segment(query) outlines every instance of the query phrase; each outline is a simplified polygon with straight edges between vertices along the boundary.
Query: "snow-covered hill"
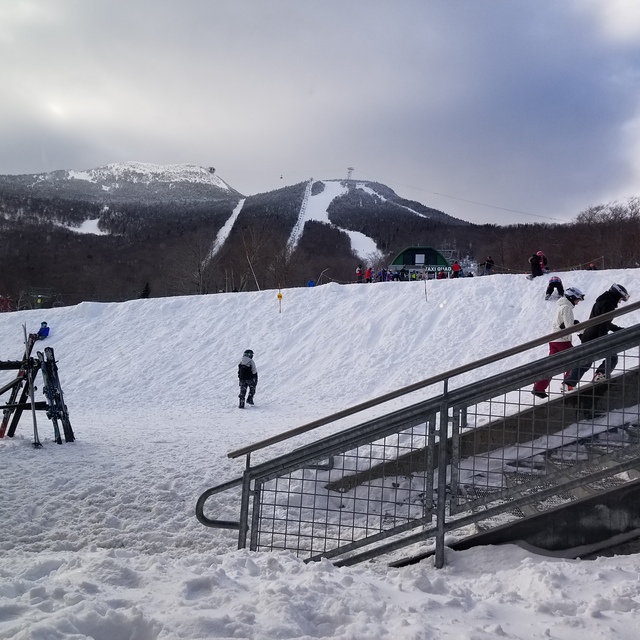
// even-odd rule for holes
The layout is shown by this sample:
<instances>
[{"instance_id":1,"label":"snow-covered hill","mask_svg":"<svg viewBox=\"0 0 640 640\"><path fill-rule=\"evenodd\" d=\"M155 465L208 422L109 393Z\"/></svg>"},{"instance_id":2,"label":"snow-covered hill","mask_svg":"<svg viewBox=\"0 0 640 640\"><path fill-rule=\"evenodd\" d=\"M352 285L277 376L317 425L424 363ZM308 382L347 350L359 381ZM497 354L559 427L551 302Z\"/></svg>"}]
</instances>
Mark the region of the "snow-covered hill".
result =
<instances>
[{"instance_id":1,"label":"snow-covered hill","mask_svg":"<svg viewBox=\"0 0 640 640\"><path fill-rule=\"evenodd\" d=\"M85 202L124 202L139 203L181 201L186 202L203 201L214 201L222 199L238 199L240 194L215 173L215 169L190 164L176 165L160 165L138 162L112 163L102 167L83 170L59 170L41 174L0 176L0 189L24 195L31 194L40 197L54 197Z\"/></svg>"},{"instance_id":2,"label":"snow-covered hill","mask_svg":"<svg viewBox=\"0 0 640 640\"><path fill-rule=\"evenodd\" d=\"M148 184L153 182L166 183L184 183L210 185L227 190L231 190L228 184L215 174L215 168L207 168L192 164L164 165L136 162L127 162L123 163L113 163L105 166L83 171L64 171L68 180L84 180L101 185L105 189L115 188L126 182ZM51 174L40 174L36 177L40 180L47 180Z\"/></svg>"},{"instance_id":3,"label":"snow-covered hill","mask_svg":"<svg viewBox=\"0 0 640 640\"><path fill-rule=\"evenodd\" d=\"M635 638L640 599L640 559L636 556L585 562L541 558L517 548L479 549L449 555L447 568L436 572L429 561L397 571L376 564L336 570L329 562L307 565L288 554L256 554L235 550L236 533L203 528L194 517L195 500L204 489L240 475L244 463L225 456L231 450L549 332L555 304L543 301L546 279L527 280L522 274L456 280L319 287L284 290L281 306L276 291L140 300L117 304L88 303L42 312L0 313L0 359L17 359L21 352L22 322L34 330L44 318L53 329L47 344L54 348L77 442L55 446L49 422L40 414L41 450L32 449L29 415L23 418L15 438L0 440L0 637L21 640L115 638L172 640L182 638L280 638L409 639L554 637L579 640L598 637ZM585 319L596 296L616 282L623 283L635 298L640 291L640 270L562 273L565 286L576 285L588 294L575 316ZM253 348L260 377L255 407L238 410L236 366L245 348ZM268 456L348 424L347 420L260 453ZM222 496L214 506L220 517L236 518L238 506ZM622 326L640 321L640 311L621 318ZM12 375L4 371L0 385Z\"/></svg>"}]
</instances>

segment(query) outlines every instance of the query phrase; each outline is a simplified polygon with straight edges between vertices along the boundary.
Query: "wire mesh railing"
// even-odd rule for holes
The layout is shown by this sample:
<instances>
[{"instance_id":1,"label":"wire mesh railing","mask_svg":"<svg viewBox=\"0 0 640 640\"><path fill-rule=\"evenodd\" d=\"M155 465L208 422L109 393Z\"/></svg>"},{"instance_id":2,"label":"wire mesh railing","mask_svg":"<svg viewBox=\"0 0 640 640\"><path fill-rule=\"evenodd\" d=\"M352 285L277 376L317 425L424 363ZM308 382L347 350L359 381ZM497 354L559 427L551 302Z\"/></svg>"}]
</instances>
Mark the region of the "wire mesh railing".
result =
<instances>
[{"instance_id":1,"label":"wire mesh railing","mask_svg":"<svg viewBox=\"0 0 640 640\"><path fill-rule=\"evenodd\" d=\"M239 529L238 546L258 550L290 550L306 560L330 558L340 564L351 564L418 543L434 542L437 566L443 565L445 534L459 528L495 526L578 498L583 490L593 493L622 480L620 473L640 464L640 324L600 339L454 389L461 371L450 372L431 381L433 397L368 421L256 465L251 465L251 454L265 443L241 452L248 460L243 476L221 488L239 491L240 517L237 523L213 519L204 513L205 503L222 489L217 486L201 495L196 508L197 518L207 526ZM592 382L588 373L576 389L563 393L559 384L565 371L603 359L609 362L606 378ZM548 398L540 399L531 394L531 384L538 379L552 377Z\"/></svg>"}]
</instances>

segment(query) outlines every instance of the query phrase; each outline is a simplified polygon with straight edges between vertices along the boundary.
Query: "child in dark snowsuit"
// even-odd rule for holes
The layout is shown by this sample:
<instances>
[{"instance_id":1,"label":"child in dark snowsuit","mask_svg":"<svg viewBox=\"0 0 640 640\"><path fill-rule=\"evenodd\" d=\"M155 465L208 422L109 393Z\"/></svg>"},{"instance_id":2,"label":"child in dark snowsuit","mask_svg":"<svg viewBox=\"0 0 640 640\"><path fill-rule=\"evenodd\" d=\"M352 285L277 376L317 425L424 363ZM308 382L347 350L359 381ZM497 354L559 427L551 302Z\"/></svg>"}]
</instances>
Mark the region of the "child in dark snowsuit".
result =
<instances>
[{"instance_id":1,"label":"child in dark snowsuit","mask_svg":"<svg viewBox=\"0 0 640 640\"><path fill-rule=\"evenodd\" d=\"M557 291L559 299L564 296L564 290L563 285L561 279L557 276L552 276L549 281L545 294L545 300L549 300L554 291Z\"/></svg>"},{"instance_id":2,"label":"child in dark snowsuit","mask_svg":"<svg viewBox=\"0 0 640 640\"><path fill-rule=\"evenodd\" d=\"M239 408L245 408L245 397L248 387L249 393L246 399L247 403L253 405L253 401L258 380L258 375L256 366L253 360L253 351L249 349L245 351L241 360L238 366L238 374L240 390L239 397Z\"/></svg>"}]
</instances>

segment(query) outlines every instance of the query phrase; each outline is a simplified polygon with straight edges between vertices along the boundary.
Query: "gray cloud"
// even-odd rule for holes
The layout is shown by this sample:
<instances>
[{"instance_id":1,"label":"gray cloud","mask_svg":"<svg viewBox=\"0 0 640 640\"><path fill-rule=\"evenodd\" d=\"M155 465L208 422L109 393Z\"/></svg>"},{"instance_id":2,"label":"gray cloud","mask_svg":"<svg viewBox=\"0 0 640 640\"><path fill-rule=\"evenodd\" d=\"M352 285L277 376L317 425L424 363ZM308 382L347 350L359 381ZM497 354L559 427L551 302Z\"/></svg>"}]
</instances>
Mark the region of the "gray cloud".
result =
<instances>
[{"instance_id":1,"label":"gray cloud","mask_svg":"<svg viewBox=\"0 0 640 640\"><path fill-rule=\"evenodd\" d=\"M629 36L640 17L629 7L626 22L607 11L607 1L514 3L506 0L432 2L379 0L268 1L252 0L134 0L122 5L105 0L0 0L0 85L4 90L0 108L0 173L30 173L65 168L83 169L129 159L162 164L187 162L215 166L223 178L246 195L309 179L343 177L348 166L355 167L354 177L383 181L402 195L471 221L497 223L569 220L587 205L636 195L638 132L639 105L640 39Z\"/></svg>"}]
</instances>

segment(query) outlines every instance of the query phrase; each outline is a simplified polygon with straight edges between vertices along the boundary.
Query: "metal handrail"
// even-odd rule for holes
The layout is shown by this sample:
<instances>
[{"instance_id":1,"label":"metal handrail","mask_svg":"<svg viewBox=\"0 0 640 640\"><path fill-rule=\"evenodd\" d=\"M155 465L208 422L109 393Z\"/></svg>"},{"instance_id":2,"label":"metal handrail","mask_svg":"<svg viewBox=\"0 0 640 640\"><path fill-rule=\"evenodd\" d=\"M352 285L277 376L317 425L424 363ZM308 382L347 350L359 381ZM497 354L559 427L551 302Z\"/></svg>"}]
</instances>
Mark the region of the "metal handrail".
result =
<instances>
[{"instance_id":1,"label":"metal handrail","mask_svg":"<svg viewBox=\"0 0 640 640\"><path fill-rule=\"evenodd\" d=\"M196 517L200 523L208 527L224 529L240 530L240 521L235 521L212 519L204 515L204 505L208 498L216 494L238 486L242 484L243 478L241 477L236 479L209 489L202 494L199 498L196 505Z\"/></svg>"},{"instance_id":2,"label":"metal handrail","mask_svg":"<svg viewBox=\"0 0 640 640\"><path fill-rule=\"evenodd\" d=\"M602 323L617 317L640 309L640 301L589 320L577 324L570 327L541 337L492 355L480 359L404 387L300 426L230 452L227 454L228 458L236 458L270 446L363 411L451 378L520 353L555 340L560 337L572 334Z\"/></svg>"}]
</instances>

